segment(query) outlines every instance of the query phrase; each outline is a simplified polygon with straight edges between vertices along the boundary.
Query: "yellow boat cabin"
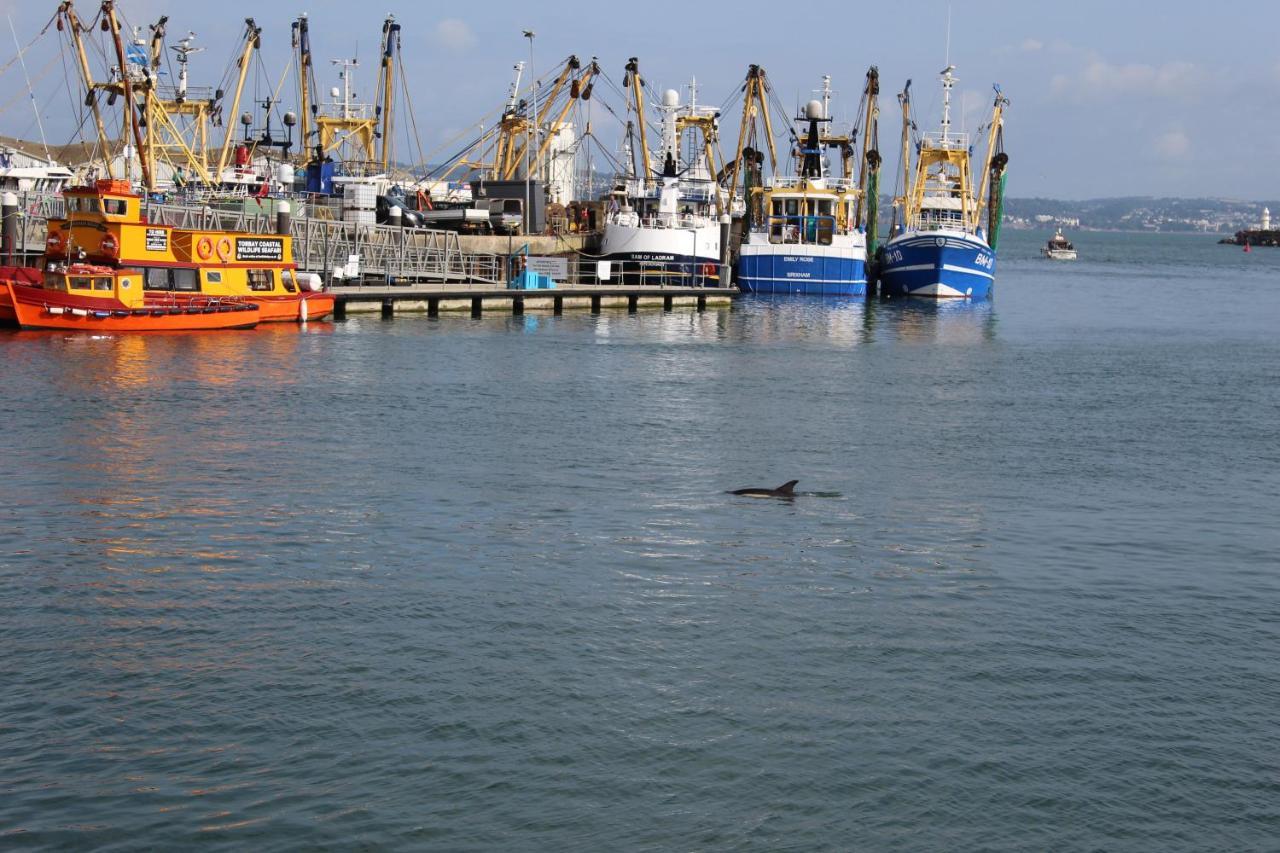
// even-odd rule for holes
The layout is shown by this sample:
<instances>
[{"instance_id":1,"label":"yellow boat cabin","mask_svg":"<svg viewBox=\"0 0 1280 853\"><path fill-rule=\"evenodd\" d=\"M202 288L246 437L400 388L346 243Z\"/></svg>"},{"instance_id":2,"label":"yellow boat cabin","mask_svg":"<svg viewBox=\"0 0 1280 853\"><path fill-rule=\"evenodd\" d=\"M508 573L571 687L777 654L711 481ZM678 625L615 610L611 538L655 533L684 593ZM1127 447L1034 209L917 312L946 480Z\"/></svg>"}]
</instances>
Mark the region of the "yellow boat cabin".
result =
<instances>
[{"instance_id":1,"label":"yellow boat cabin","mask_svg":"<svg viewBox=\"0 0 1280 853\"><path fill-rule=\"evenodd\" d=\"M292 238L287 234L268 234L182 229L147 221L142 214L141 199L124 180L100 180L93 186L64 189L65 218L49 220L45 264L86 263L139 270L145 292L152 293L196 294L244 297L263 305L262 320L320 319L332 309L332 298L318 293L318 278L300 275L293 260Z\"/></svg>"}]
</instances>

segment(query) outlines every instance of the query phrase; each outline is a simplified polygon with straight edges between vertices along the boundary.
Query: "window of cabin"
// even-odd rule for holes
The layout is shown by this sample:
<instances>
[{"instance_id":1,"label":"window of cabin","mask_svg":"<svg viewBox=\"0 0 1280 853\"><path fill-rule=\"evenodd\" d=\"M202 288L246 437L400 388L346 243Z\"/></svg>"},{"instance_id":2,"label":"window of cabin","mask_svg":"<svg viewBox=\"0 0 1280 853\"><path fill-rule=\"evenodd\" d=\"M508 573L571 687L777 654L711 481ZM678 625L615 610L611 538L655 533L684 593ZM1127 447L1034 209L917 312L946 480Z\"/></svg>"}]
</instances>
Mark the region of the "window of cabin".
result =
<instances>
[{"instance_id":1,"label":"window of cabin","mask_svg":"<svg viewBox=\"0 0 1280 853\"><path fill-rule=\"evenodd\" d=\"M206 271L206 282L210 284L222 284L222 271Z\"/></svg>"},{"instance_id":2,"label":"window of cabin","mask_svg":"<svg viewBox=\"0 0 1280 853\"><path fill-rule=\"evenodd\" d=\"M270 270L248 270L247 273L249 290L257 292L271 292L274 288L274 272Z\"/></svg>"},{"instance_id":3,"label":"window of cabin","mask_svg":"<svg viewBox=\"0 0 1280 853\"><path fill-rule=\"evenodd\" d=\"M111 291L113 288L113 281L111 277L95 277L93 280L93 289L97 291Z\"/></svg>"},{"instance_id":4,"label":"window of cabin","mask_svg":"<svg viewBox=\"0 0 1280 853\"><path fill-rule=\"evenodd\" d=\"M775 216L779 216L783 215L783 208L781 200L773 200L771 210L772 211L771 215Z\"/></svg>"},{"instance_id":5,"label":"window of cabin","mask_svg":"<svg viewBox=\"0 0 1280 853\"><path fill-rule=\"evenodd\" d=\"M98 198L81 198L81 211L95 213L100 211Z\"/></svg>"},{"instance_id":6,"label":"window of cabin","mask_svg":"<svg viewBox=\"0 0 1280 853\"><path fill-rule=\"evenodd\" d=\"M126 211L126 202L122 199L116 199L108 198L103 200L104 212L108 214L117 215L124 215Z\"/></svg>"},{"instance_id":7,"label":"window of cabin","mask_svg":"<svg viewBox=\"0 0 1280 853\"><path fill-rule=\"evenodd\" d=\"M797 199L787 199L785 202L785 210L787 216L800 216L800 201Z\"/></svg>"},{"instance_id":8,"label":"window of cabin","mask_svg":"<svg viewBox=\"0 0 1280 853\"><path fill-rule=\"evenodd\" d=\"M832 201L828 200L821 200L817 202L817 215L828 217L832 215Z\"/></svg>"},{"instance_id":9,"label":"window of cabin","mask_svg":"<svg viewBox=\"0 0 1280 853\"><path fill-rule=\"evenodd\" d=\"M191 268L179 268L171 270L172 274L173 288L176 291L191 292L196 292L200 290L199 283L198 270Z\"/></svg>"},{"instance_id":10,"label":"window of cabin","mask_svg":"<svg viewBox=\"0 0 1280 853\"><path fill-rule=\"evenodd\" d=\"M169 270L165 268L153 268L145 268L144 290L161 291L172 290L172 283L169 274Z\"/></svg>"},{"instance_id":11,"label":"window of cabin","mask_svg":"<svg viewBox=\"0 0 1280 853\"><path fill-rule=\"evenodd\" d=\"M81 277L77 276L70 279L70 287L76 289L91 289L91 279L87 277Z\"/></svg>"}]
</instances>

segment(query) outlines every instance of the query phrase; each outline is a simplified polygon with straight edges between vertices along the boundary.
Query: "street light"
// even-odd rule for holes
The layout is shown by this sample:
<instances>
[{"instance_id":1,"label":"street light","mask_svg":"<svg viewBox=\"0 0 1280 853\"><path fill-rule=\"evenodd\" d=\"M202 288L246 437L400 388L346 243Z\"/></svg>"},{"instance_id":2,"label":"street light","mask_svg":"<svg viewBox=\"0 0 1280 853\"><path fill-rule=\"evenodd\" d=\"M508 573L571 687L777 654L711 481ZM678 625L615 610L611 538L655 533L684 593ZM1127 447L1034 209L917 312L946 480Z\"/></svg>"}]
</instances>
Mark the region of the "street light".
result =
<instances>
[{"instance_id":1,"label":"street light","mask_svg":"<svg viewBox=\"0 0 1280 853\"><path fill-rule=\"evenodd\" d=\"M536 143L539 133L537 91L538 82L534 62L534 40L536 33L532 30L523 30L523 36L529 40L530 58L530 72L533 80L532 87L533 113L533 131L532 138L526 133L525 156L526 188L525 207L525 226L526 234L530 232L533 222L530 186L530 147Z\"/></svg>"}]
</instances>

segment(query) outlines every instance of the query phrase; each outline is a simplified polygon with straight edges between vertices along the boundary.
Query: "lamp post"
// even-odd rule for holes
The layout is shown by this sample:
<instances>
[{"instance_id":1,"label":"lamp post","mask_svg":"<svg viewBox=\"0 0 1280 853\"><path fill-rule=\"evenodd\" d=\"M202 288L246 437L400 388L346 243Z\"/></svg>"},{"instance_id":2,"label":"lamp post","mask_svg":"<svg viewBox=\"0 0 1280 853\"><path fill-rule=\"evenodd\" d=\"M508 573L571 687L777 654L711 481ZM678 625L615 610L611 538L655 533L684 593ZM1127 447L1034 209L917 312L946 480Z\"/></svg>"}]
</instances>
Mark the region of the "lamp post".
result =
<instances>
[{"instance_id":1,"label":"lamp post","mask_svg":"<svg viewBox=\"0 0 1280 853\"><path fill-rule=\"evenodd\" d=\"M530 60L530 68L532 79L533 120L532 135L526 134L525 157L526 187L525 208L525 222L526 234L530 232L533 221L531 202L530 179L530 148L537 143L539 133L537 92L538 80L536 76L536 68L534 64L534 40L536 33L532 30L523 30L523 36L529 40Z\"/></svg>"}]
</instances>

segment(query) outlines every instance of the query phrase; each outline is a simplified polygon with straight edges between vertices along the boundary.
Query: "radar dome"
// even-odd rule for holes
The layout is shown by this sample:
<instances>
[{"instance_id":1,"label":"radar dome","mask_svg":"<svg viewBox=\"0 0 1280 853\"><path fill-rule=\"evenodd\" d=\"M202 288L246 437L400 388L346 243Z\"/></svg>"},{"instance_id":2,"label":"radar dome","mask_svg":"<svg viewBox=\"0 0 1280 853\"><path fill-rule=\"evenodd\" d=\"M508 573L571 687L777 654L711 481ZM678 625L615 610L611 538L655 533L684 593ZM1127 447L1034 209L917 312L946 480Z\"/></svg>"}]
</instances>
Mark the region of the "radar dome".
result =
<instances>
[{"instance_id":1,"label":"radar dome","mask_svg":"<svg viewBox=\"0 0 1280 853\"><path fill-rule=\"evenodd\" d=\"M679 106L679 95L677 91L673 89L667 89L663 95L663 105L666 107L675 107Z\"/></svg>"},{"instance_id":2,"label":"radar dome","mask_svg":"<svg viewBox=\"0 0 1280 853\"><path fill-rule=\"evenodd\" d=\"M808 120L818 120L825 119L823 105L820 101L815 99L808 102L805 109L805 115Z\"/></svg>"}]
</instances>

